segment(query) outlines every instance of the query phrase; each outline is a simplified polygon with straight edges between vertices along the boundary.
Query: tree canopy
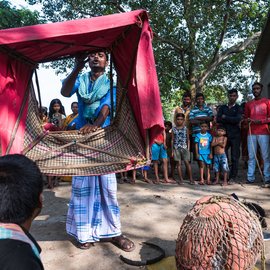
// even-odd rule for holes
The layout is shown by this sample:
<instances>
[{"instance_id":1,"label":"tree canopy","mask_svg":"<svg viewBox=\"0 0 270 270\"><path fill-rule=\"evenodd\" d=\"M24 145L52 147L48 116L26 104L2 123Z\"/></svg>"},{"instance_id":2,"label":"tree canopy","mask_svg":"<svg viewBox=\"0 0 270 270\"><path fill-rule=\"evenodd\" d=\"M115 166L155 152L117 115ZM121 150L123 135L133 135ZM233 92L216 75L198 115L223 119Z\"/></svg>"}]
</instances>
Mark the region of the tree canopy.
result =
<instances>
[{"instance_id":1,"label":"tree canopy","mask_svg":"<svg viewBox=\"0 0 270 270\"><path fill-rule=\"evenodd\" d=\"M269 0L195 0L121 0L111 0L106 1L100 0L27 0L31 4L40 3L45 17L48 21L58 21L104 15L119 12L124 12L136 9L146 9L149 13L150 21L154 34L154 48L161 93L163 100L170 100L178 90L185 91L190 90L194 96L196 92L206 89L223 89L233 87L246 88L247 75L243 74L243 70L250 70L251 61L255 51L256 45L266 18L269 5Z\"/></svg>"},{"instance_id":2,"label":"tree canopy","mask_svg":"<svg viewBox=\"0 0 270 270\"><path fill-rule=\"evenodd\" d=\"M9 1L0 1L0 18L1 16L0 25L0 29L2 29L18 27L36 24L40 23L39 16L38 12L36 11L32 12L32 11L26 8L22 8L18 9L10 5Z\"/></svg>"}]
</instances>

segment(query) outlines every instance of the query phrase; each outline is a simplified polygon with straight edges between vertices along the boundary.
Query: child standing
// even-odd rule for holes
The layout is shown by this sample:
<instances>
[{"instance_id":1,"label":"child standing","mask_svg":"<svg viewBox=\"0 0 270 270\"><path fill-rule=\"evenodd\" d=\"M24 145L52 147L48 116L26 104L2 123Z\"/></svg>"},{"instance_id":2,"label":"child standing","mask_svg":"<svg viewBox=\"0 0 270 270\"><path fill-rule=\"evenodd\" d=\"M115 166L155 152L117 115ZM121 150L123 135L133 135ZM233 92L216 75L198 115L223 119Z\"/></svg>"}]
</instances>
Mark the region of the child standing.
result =
<instances>
[{"instance_id":1,"label":"child standing","mask_svg":"<svg viewBox=\"0 0 270 270\"><path fill-rule=\"evenodd\" d=\"M190 158L190 146L189 133L188 129L185 125L185 116L183 113L179 113L177 114L176 115L176 120L175 122L176 126L172 128L172 134L171 143L173 151L172 152L172 156L177 165L177 169L179 177L179 182L177 183L181 184L183 181L182 173L181 168L181 160L183 160L185 164L188 176L191 184L195 184L194 183L192 176L191 167L189 162Z\"/></svg>"},{"instance_id":2,"label":"child standing","mask_svg":"<svg viewBox=\"0 0 270 270\"><path fill-rule=\"evenodd\" d=\"M152 154L152 160L153 162L155 175L156 179L153 183L155 184L159 184L160 181L158 173L158 167L159 159L162 159L163 164L163 168L164 182L167 183L171 183L173 182L169 180L168 175L168 157L166 149L166 132L164 131L163 133L157 136L151 148Z\"/></svg>"},{"instance_id":3,"label":"child standing","mask_svg":"<svg viewBox=\"0 0 270 270\"><path fill-rule=\"evenodd\" d=\"M53 124L54 125L56 130L60 130L62 129L64 120L66 116L64 107L59 99L54 99L50 102L49 111L49 122Z\"/></svg>"},{"instance_id":4,"label":"child standing","mask_svg":"<svg viewBox=\"0 0 270 270\"><path fill-rule=\"evenodd\" d=\"M218 184L220 175L220 171L223 171L224 181L223 185L227 185L227 178L229 169L227 157L225 152L225 148L227 143L227 139L225 136L226 132L224 127L219 126L217 130L217 136L215 137L214 138L212 142L212 146L214 150L214 170L216 174L216 178L213 184Z\"/></svg>"},{"instance_id":5,"label":"child standing","mask_svg":"<svg viewBox=\"0 0 270 270\"><path fill-rule=\"evenodd\" d=\"M206 170L207 176L206 182L209 186L211 184L210 179L210 166L212 162L212 149L211 145L212 139L212 135L206 131L208 131L208 124L205 122L201 122L200 125L200 129L201 129L200 133L196 134L195 139L195 149L196 157L199 163L200 179L199 183L200 185L204 185L205 180L204 179L204 169L206 166Z\"/></svg>"}]
</instances>

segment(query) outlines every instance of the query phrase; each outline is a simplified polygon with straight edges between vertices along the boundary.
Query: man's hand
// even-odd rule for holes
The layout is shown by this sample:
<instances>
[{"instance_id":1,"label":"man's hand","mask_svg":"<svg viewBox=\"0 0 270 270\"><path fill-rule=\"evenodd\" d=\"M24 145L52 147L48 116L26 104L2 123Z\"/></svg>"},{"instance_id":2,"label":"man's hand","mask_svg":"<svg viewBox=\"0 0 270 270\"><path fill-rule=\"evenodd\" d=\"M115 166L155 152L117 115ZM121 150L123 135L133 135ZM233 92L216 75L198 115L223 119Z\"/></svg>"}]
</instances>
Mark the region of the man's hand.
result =
<instances>
[{"instance_id":1,"label":"man's hand","mask_svg":"<svg viewBox=\"0 0 270 270\"><path fill-rule=\"evenodd\" d=\"M88 61L88 53L79 53L81 54L77 54L75 57L75 68L80 70L84 68L85 65Z\"/></svg>"},{"instance_id":2,"label":"man's hand","mask_svg":"<svg viewBox=\"0 0 270 270\"><path fill-rule=\"evenodd\" d=\"M90 132L95 132L99 127L95 125L86 124L86 125L82 127L79 131L79 133L83 134L92 133Z\"/></svg>"},{"instance_id":3,"label":"man's hand","mask_svg":"<svg viewBox=\"0 0 270 270\"><path fill-rule=\"evenodd\" d=\"M208 158L211 159L213 159L213 155L211 154L209 154Z\"/></svg>"}]
</instances>

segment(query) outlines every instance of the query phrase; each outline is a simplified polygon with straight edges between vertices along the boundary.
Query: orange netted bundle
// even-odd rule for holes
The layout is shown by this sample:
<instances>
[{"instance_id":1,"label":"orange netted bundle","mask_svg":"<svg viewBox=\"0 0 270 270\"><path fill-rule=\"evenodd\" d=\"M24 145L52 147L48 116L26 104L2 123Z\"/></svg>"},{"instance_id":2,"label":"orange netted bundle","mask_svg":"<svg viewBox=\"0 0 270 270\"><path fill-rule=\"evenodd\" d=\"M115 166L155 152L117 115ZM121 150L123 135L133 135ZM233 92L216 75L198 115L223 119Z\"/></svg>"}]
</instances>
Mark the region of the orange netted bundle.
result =
<instances>
[{"instance_id":1,"label":"orange netted bundle","mask_svg":"<svg viewBox=\"0 0 270 270\"><path fill-rule=\"evenodd\" d=\"M186 216L180 229L176 245L176 254L177 270L188 270L241 270L252 269L263 250L263 239L261 226L258 217L244 205L240 202L231 197L225 196L208 196L198 200Z\"/></svg>"}]
</instances>

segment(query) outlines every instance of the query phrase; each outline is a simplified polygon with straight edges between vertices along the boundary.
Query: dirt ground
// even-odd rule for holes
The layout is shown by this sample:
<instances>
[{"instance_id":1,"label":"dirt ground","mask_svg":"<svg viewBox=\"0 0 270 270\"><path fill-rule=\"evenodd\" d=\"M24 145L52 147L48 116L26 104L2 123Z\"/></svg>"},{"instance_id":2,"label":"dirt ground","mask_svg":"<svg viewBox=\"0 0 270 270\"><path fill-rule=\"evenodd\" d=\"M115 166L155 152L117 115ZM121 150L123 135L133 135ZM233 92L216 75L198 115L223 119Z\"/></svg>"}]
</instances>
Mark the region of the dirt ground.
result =
<instances>
[{"instance_id":1,"label":"dirt ground","mask_svg":"<svg viewBox=\"0 0 270 270\"><path fill-rule=\"evenodd\" d=\"M60 185L52 190L45 189L44 194L45 198L44 207L40 215L36 219L32 225L31 232L37 240L42 249L41 257L46 270L64 269L67 270L85 270L92 269L101 270L116 269L120 270L129 269L138 269L138 267L128 265L124 263L119 259L119 254L133 260L145 260L157 255L157 252L140 244L145 241L160 245L166 252L166 256L170 256L174 255L175 249L175 242L183 219L196 200L206 195L223 194L229 195L234 192L242 199L260 204L266 211L268 217L270 217L270 208L269 195L270 189L264 189L260 187L260 177L258 173L257 178L257 183L253 185L239 184L239 183L225 187L219 185L211 186L189 185L187 181L182 185L166 184L155 185L153 184L147 184L143 181L139 180L133 185L127 183L123 184L118 184L118 198L121 210L122 232L136 243L136 249L131 253L125 253L109 243L99 243L87 250L81 250L76 247L73 238L67 235L65 229L65 222L71 190L71 186L69 182L61 182ZM270 269L270 242L265 242L267 264L266 269ZM245 178L245 170L241 170L239 180L244 182ZM192 164L194 170L196 170L196 164ZM267 218L268 225L270 226L270 219ZM195 174L195 179L199 176Z\"/></svg>"}]
</instances>

